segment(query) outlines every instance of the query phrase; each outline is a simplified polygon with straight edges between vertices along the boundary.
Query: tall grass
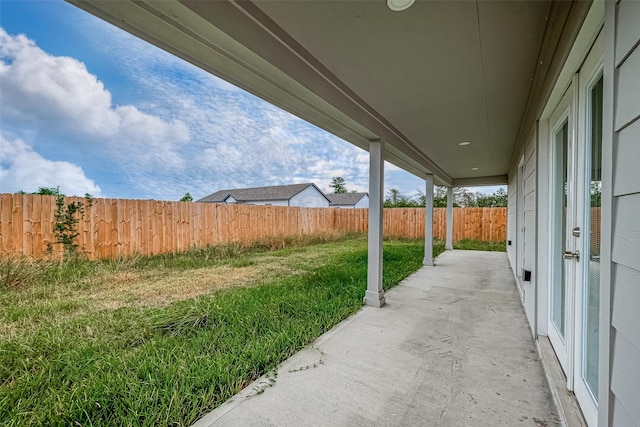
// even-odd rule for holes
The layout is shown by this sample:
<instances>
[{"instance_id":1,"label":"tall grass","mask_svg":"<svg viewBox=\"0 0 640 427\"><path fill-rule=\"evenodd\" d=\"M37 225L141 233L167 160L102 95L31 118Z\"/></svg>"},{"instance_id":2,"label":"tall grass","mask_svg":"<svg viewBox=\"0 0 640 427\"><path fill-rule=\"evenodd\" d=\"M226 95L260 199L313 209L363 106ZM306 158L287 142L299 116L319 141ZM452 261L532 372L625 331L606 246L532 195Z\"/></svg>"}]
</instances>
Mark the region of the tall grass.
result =
<instances>
[{"instance_id":1,"label":"tall grass","mask_svg":"<svg viewBox=\"0 0 640 427\"><path fill-rule=\"evenodd\" d=\"M189 425L291 355L361 307L366 284L367 255L365 239L350 245L340 242L325 244L327 255L322 264L259 286L222 290L162 307L124 307L113 310L84 308L86 313L38 323L37 316L27 316L31 323L26 330L0 334L0 424L8 426L37 425L103 425L114 426ZM68 286L69 282L100 269L195 268L207 262L245 259L247 248L207 249L194 253L91 263L86 261L66 267L51 265L41 278L25 278L23 284L10 280L3 291L20 298L31 292L46 292L47 286ZM424 248L421 242L386 241L384 255L384 287L388 289L421 266ZM62 299L51 309L64 313L66 300ZM44 279L53 281L40 290ZM2 320L11 311L4 307ZM257 245L254 250L267 250Z\"/></svg>"}]
</instances>

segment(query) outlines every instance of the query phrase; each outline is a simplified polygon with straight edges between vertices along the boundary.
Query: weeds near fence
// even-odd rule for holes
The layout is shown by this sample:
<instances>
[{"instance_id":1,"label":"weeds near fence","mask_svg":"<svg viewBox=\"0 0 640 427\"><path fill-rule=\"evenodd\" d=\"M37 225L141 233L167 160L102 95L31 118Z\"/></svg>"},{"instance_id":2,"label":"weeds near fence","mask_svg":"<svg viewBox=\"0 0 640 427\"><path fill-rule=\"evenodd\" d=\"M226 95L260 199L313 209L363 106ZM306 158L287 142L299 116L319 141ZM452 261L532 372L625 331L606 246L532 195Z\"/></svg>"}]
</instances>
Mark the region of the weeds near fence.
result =
<instances>
[{"instance_id":1,"label":"weeds near fence","mask_svg":"<svg viewBox=\"0 0 640 427\"><path fill-rule=\"evenodd\" d=\"M61 263L12 265L6 276L9 286L0 295L0 418L5 425L189 425L240 390L361 307L366 284L367 254L366 241L363 237L316 245L265 251L264 243L253 249L241 248L209 249L210 259L204 262L201 252L98 262L72 260ZM140 303L135 299L156 298L152 292L133 296L132 305L104 304L102 292L111 291L110 298L120 298L139 282L152 289L157 281L175 277L174 289L182 289L205 276L213 280L237 270L250 270L259 280L250 286L215 288L191 298L157 305ZM384 255L384 287L389 288L420 267L424 253L422 242L386 241ZM31 278L25 273L12 273L15 268L28 270L33 266L45 266L41 276ZM295 270L281 275L268 274L269 268L293 265ZM243 260L255 260L256 264L234 270L230 263ZM17 285L9 277L24 277L24 284Z\"/></svg>"},{"instance_id":2,"label":"weeds near fence","mask_svg":"<svg viewBox=\"0 0 640 427\"><path fill-rule=\"evenodd\" d=\"M185 252L167 253L148 257L140 255L93 261L76 256L65 256L60 263L52 257L36 260L25 257L14 257L0 260L0 289L12 289L43 285L51 286L61 283L74 283L89 276L113 272L136 271L159 269L173 270L202 268L227 261L237 269L254 264L250 259L246 259L247 255L285 249L291 249L326 243L345 241L362 238L362 234L353 234L339 235L313 235L267 238L243 244L236 242L207 246L203 248L193 248Z\"/></svg>"},{"instance_id":3,"label":"weeds near fence","mask_svg":"<svg viewBox=\"0 0 640 427\"><path fill-rule=\"evenodd\" d=\"M56 209L54 215L54 221L53 233L56 239L56 243L63 245L64 257L78 257L78 245L75 240L79 236L78 225L80 218L84 218L85 210L85 206L90 207L92 203L92 198L88 193L86 197L86 202L75 202L65 203L65 196L59 193L56 198ZM53 249L50 243L47 248L47 252L51 253Z\"/></svg>"},{"instance_id":4,"label":"weeds near fence","mask_svg":"<svg viewBox=\"0 0 640 427\"><path fill-rule=\"evenodd\" d=\"M38 274L38 269L34 267L34 261L24 258L15 258L13 259L0 259L0 290L6 290L15 289L32 284Z\"/></svg>"}]
</instances>

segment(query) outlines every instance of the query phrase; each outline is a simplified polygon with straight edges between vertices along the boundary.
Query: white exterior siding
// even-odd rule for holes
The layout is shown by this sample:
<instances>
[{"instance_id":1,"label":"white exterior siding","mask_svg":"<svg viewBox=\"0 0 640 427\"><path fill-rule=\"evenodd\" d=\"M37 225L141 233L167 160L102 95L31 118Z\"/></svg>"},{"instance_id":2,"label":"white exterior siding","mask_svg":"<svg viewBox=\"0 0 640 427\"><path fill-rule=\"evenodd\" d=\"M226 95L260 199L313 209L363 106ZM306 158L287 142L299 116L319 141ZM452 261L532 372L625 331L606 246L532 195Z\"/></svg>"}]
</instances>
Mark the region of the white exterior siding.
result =
<instances>
[{"instance_id":1,"label":"white exterior siding","mask_svg":"<svg viewBox=\"0 0 640 427\"><path fill-rule=\"evenodd\" d=\"M532 331L535 331L535 301L536 297L535 293L537 276L536 271L536 241L537 237L536 216L536 139L534 134L525 145L525 158L523 172L523 224L524 228L523 255L523 269L531 272L531 280L526 282L522 280L523 302L525 309Z\"/></svg>"},{"instance_id":2,"label":"white exterior siding","mask_svg":"<svg viewBox=\"0 0 640 427\"><path fill-rule=\"evenodd\" d=\"M610 216L611 238L610 286L608 290L611 301L611 323L609 333L609 364L610 376L609 385L613 404L609 410L608 424L619 426L640 426L640 230L640 173L638 167L640 156L640 46L640 2L625 0L609 8L615 14L607 21L614 23L613 38L615 45L615 53L612 73L613 79L613 136L611 148L612 199Z\"/></svg>"},{"instance_id":3,"label":"white exterior siding","mask_svg":"<svg viewBox=\"0 0 640 427\"><path fill-rule=\"evenodd\" d=\"M637 121L617 133L617 148L614 161L616 166L613 170L613 181L615 186L614 190L616 195L632 194L638 191L638 182L639 178L638 169L638 162L640 158L640 121Z\"/></svg>"},{"instance_id":4,"label":"white exterior siding","mask_svg":"<svg viewBox=\"0 0 640 427\"><path fill-rule=\"evenodd\" d=\"M518 197L517 188L517 164L509 171L508 190L508 199L507 222L507 252L510 264L512 269L516 274L520 274L517 270L516 258L517 254L517 245L518 241L517 234L517 195Z\"/></svg>"},{"instance_id":5,"label":"white exterior siding","mask_svg":"<svg viewBox=\"0 0 640 427\"><path fill-rule=\"evenodd\" d=\"M349 209L353 209L368 208L369 206L369 199L368 195L364 195L355 205L351 204L332 204L331 207L336 208Z\"/></svg>"},{"instance_id":6,"label":"white exterior siding","mask_svg":"<svg viewBox=\"0 0 640 427\"><path fill-rule=\"evenodd\" d=\"M290 206L307 207L316 207L329 208L329 202L327 198L314 186L310 186L305 189L294 196L290 200Z\"/></svg>"},{"instance_id":7,"label":"white exterior siding","mask_svg":"<svg viewBox=\"0 0 640 427\"><path fill-rule=\"evenodd\" d=\"M509 175L508 204L508 218L507 239L511 241L511 245L507 247L508 256L519 286L523 305L533 334L536 335L536 301L537 279L536 268L537 216L536 212L537 206L537 173L536 134L532 128L531 136L516 154L516 161L512 164ZM524 282L523 270L531 271L531 280Z\"/></svg>"},{"instance_id":8,"label":"white exterior siding","mask_svg":"<svg viewBox=\"0 0 640 427\"><path fill-rule=\"evenodd\" d=\"M289 205L287 200L269 200L265 201L255 201L247 202L244 204L251 205L261 205L282 206L287 206Z\"/></svg>"},{"instance_id":9,"label":"white exterior siding","mask_svg":"<svg viewBox=\"0 0 640 427\"><path fill-rule=\"evenodd\" d=\"M364 195L361 200L356 204L354 208L368 208L369 206L369 199L368 195Z\"/></svg>"},{"instance_id":10,"label":"white exterior siding","mask_svg":"<svg viewBox=\"0 0 640 427\"><path fill-rule=\"evenodd\" d=\"M619 401L615 398L612 410L613 414L611 425L617 427L637 427L637 423L633 422L629 414L626 413L625 408L622 407Z\"/></svg>"}]
</instances>

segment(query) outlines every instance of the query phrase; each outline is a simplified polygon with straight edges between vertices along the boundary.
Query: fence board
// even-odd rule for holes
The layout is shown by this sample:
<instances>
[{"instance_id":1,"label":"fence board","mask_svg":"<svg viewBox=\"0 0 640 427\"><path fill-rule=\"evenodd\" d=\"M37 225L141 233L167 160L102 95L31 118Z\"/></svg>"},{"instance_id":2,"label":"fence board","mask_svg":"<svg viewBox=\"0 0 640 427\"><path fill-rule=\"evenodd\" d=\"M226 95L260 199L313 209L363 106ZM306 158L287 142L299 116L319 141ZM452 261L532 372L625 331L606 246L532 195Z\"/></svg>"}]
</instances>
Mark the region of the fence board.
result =
<instances>
[{"instance_id":1,"label":"fence board","mask_svg":"<svg viewBox=\"0 0 640 427\"><path fill-rule=\"evenodd\" d=\"M85 202L85 216L78 215L78 245L90 259L109 258L139 254L147 255L184 250L227 242L247 242L264 238L303 234L356 232L365 233L368 227L368 209L339 209L168 202L148 200L93 199L91 206L86 205L86 200L81 198L66 198L66 202ZM47 245L52 244L54 255L63 253L53 234L55 222L56 197L50 196L1 194L0 199L0 256L5 257L24 255L31 257L43 257L47 252ZM506 208L453 208L453 240L469 239L503 241L506 237ZM384 232L386 236L395 237L424 238L424 208L394 208L383 210ZM446 208L435 208L433 218L433 238L445 240L446 236ZM593 210L593 218L597 221L599 211Z\"/></svg>"}]
</instances>

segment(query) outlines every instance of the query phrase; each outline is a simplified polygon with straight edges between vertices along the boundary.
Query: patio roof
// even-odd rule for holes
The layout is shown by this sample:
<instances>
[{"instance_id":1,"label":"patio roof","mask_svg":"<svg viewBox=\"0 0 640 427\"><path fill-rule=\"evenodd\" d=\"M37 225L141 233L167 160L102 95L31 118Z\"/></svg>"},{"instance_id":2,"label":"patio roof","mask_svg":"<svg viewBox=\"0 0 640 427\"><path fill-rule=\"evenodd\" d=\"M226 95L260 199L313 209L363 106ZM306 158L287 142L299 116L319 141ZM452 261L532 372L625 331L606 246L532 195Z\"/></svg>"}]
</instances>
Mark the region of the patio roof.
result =
<instances>
[{"instance_id":1,"label":"patio roof","mask_svg":"<svg viewBox=\"0 0 640 427\"><path fill-rule=\"evenodd\" d=\"M552 81L553 63L563 62L562 40L569 21L583 20L590 2L505 1L417 1L408 11L392 12L383 1L218 1L208 2L188 0L164 2L148 1L89 2L85 0L69 0L74 4L363 148L368 150L370 141L384 140L384 159L422 177L432 173L437 183L449 185L481 185L504 184L514 150L535 107L533 94L545 89L545 82Z\"/></svg>"}]
</instances>

